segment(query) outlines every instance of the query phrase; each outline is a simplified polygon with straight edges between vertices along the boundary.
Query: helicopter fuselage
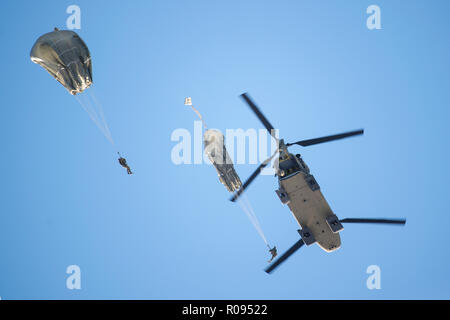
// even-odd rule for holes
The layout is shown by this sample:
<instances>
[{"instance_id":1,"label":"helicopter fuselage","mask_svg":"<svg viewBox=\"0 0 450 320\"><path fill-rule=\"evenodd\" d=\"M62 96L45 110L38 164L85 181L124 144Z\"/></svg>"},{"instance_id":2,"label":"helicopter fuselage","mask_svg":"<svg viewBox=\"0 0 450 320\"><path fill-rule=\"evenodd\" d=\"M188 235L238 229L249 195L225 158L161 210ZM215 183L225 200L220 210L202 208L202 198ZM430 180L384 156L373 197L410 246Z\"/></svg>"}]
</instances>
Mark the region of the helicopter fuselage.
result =
<instances>
[{"instance_id":1,"label":"helicopter fuselage","mask_svg":"<svg viewBox=\"0 0 450 320\"><path fill-rule=\"evenodd\" d=\"M308 167L299 154L295 155L288 152L286 147L281 145L277 168L277 173L279 184L279 188L276 192L283 204L287 204L300 227L299 233L306 245L310 245L316 242L324 251L331 252L338 249L341 244L340 236L338 232L342 230L342 225L336 226L336 221L339 221L333 212L323 195L318 184L313 175L311 175Z\"/></svg>"},{"instance_id":2,"label":"helicopter fuselage","mask_svg":"<svg viewBox=\"0 0 450 320\"><path fill-rule=\"evenodd\" d=\"M361 223L401 225L406 223L406 219L387 219L351 218L339 219L333 212L323 195L318 184L300 154L294 155L289 152L287 148L296 145L305 147L342 139L364 134L364 129L355 130L311 139L302 140L285 144L283 139L279 139L273 126L247 94L240 95L278 144L278 148L269 158L262 162L249 178L243 183L241 188L229 199L234 202L271 161L278 154L274 165L279 184L279 189L275 191L283 204L287 204L300 227L298 231L301 238L297 241L284 253L264 270L269 274L304 245L308 246L316 243L326 252L331 252L340 248L341 242L339 233L343 228L342 223Z\"/></svg>"}]
</instances>

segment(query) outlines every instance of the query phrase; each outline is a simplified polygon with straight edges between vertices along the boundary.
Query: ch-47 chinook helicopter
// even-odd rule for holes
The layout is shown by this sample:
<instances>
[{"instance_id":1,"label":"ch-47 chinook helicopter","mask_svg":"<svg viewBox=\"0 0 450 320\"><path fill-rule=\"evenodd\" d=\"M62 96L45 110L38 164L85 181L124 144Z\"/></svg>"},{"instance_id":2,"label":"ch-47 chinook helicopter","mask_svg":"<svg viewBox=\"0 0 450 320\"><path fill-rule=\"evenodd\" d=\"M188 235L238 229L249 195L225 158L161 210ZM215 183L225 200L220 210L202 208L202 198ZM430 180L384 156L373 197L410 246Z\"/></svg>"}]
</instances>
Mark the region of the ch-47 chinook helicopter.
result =
<instances>
[{"instance_id":1,"label":"ch-47 chinook helicopter","mask_svg":"<svg viewBox=\"0 0 450 320\"><path fill-rule=\"evenodd\" d=\"M289 153L288 147L298 145L304 147L345 138L363 134L365 130L359 130L328 136L313 139L303 140L293 143L285 143L283 139L278 139L275 135L274 128L246 93L241 95L278 144L278 150L268 159L263 162L233 196L230 200L235 201L249 185L273 159L279 153L278 165L276 165L276 176L278 176L279 188L275 191L283 204L287 204L301 228L299 232L301 239L264 270L269 274L306 243L307 246L317 243L324 251L329 252L337 250L341 245L339 232L343 230L342 223L364 223L393 224L404 225L407 221L403 219L378 219L352 218L340 219L334 214L323 195L317 182L308 167L299 154L295 155Z\"/></svg>"}]
</instances>

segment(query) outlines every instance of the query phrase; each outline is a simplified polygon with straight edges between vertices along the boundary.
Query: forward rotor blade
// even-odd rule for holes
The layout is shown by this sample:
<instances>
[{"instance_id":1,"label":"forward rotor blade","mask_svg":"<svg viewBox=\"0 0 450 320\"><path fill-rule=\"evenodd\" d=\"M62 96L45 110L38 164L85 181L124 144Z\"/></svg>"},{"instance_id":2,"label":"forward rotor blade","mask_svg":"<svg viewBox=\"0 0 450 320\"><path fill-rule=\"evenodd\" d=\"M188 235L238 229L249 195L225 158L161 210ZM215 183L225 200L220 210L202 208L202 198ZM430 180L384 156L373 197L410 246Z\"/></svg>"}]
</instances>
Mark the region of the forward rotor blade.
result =
<instances>
[{"instance_id":1,"label":"forward rotor blade","mask_svg":"<svg viewBox=\"0 0 450 320\"><path fill-rule=\"evenodd\" d=\"M364 133L364 132L363 128L359 130L353 131L339 134L322 137L313 139L303 140L293 143L289 143L285 145L289 146L294 145L296 144L304 147L322 143L341 139L346 138L357 135L360 135Z\"/></svg>"},{"instance_id":2,"label":"forward rotor blade","mask_svg":"<svg viewBox=\"0 0 450 320\"><path fill-rule=\"evenodd\" d=\"M251 99L246 92L240 95L246 102L250 107L252 110L263 124L266 129L268 130L269 134L277 140L278 140L274 135L274 128L270 122L267 119L256 105Z\"/></svg>"},{"instance_id":3,"label":"forward rotor blade","mask_svg":"<svg viewBox=\"0 0 450 320\"><path fill-rule=\"evenodd\" d=\"M258 167L253 173L245 182L242 186L230 199L230 201L235 202L239 197L242 193L249 185L261 172L270 162L274 156L278 153L278 149L271 157L267 159L260 165Z\"/></svg>"},{"instance_id":4,"label":"forward rotor blade","mask_svg":"<svg viewBox=\"0 0 450 320\"><path fill-rule=\"evenodd\" d=\"M364 223L383 224L392 224L405 225L406 223L406 219L374 219L356 218L348 218L340 220L341 223Z\"/></svg>"},{"instance_id":5,"label":"forward rotor blade","mask_svg":"<svg viewBox=\"0 0 450 320\"><path fill-rule=\"evenodd\" d=\"M287 259L301 247L302 247L304 243L302 239L301 239L298 241L284 253L268 267L265 270L265 272L270 274L276 268Z\"/></svg>"}]
</instances>

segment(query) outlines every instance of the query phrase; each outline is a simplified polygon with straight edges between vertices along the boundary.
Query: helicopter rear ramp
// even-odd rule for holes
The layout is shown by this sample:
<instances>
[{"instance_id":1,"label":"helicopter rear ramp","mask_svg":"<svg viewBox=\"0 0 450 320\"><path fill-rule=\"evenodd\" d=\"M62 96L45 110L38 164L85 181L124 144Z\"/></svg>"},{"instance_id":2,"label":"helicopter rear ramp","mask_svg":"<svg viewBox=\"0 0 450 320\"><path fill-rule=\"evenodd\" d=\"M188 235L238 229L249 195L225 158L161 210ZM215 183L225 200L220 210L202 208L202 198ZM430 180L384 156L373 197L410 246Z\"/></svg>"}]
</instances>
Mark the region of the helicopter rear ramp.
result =
<instances>
[{"instance_id":1,"label":"helicopter rear ramp","mask_svg":"<svg viewBox=\"0 0 450 320\"><path fill-rule=\"evenodd\" d=\"M341 243L339 234L333 232L327 222L327 218L334 215L334 214L322 194L319 186L312 175L302 172L298 172L280 180L280 188L286 193L289 200L287 204L302 229L307 230L307 232L300 231L302 238L306 235L311 234L319 246L327 252L332 252L340 247ZM308 244L313 244L308 241L304 242Z\"/></svg>"}]
</instances>

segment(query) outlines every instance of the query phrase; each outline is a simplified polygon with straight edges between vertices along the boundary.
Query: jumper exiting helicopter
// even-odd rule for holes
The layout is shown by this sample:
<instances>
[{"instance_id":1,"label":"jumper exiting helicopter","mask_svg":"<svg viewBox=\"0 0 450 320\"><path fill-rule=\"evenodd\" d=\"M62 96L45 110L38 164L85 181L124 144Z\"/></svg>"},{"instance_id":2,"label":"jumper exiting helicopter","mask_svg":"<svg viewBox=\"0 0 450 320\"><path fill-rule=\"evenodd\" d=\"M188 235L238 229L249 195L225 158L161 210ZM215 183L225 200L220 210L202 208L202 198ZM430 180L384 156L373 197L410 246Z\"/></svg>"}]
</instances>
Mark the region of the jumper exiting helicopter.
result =
<instances>
[{"instance_id":1,"label":"jumper exiting helicopter","mask_svg":"<svg viewBox=\"0 0 450 320\"><path fill-rule=\"evenodd\" d=\"M354 218L340 219L334 214L323 195L317 182L299 153L295 155L288 152L288 147L298 145L304 147L345 138L363 134L365 130L359 130L328 136L313 139L303 140L293 143L285 143L283 139L277 139L274 134L274 128L248 95L245 93L241 95L278 144L278 150L268 159L261 164L230 200L235 201L249 185L273 159L278 153L279 155L275 165L279 186L276 192L283 204L287 204L301 228L299 232L301 239L270 265L265 271L270 273L289 257L305 244L308 246L316 243L327 252L332 252L339 248L341 244L339 232L343 230L342 223L373 223L396 224L404 225L407 221L403 219L376 219Z\"/></svg>"}]
</instances>

